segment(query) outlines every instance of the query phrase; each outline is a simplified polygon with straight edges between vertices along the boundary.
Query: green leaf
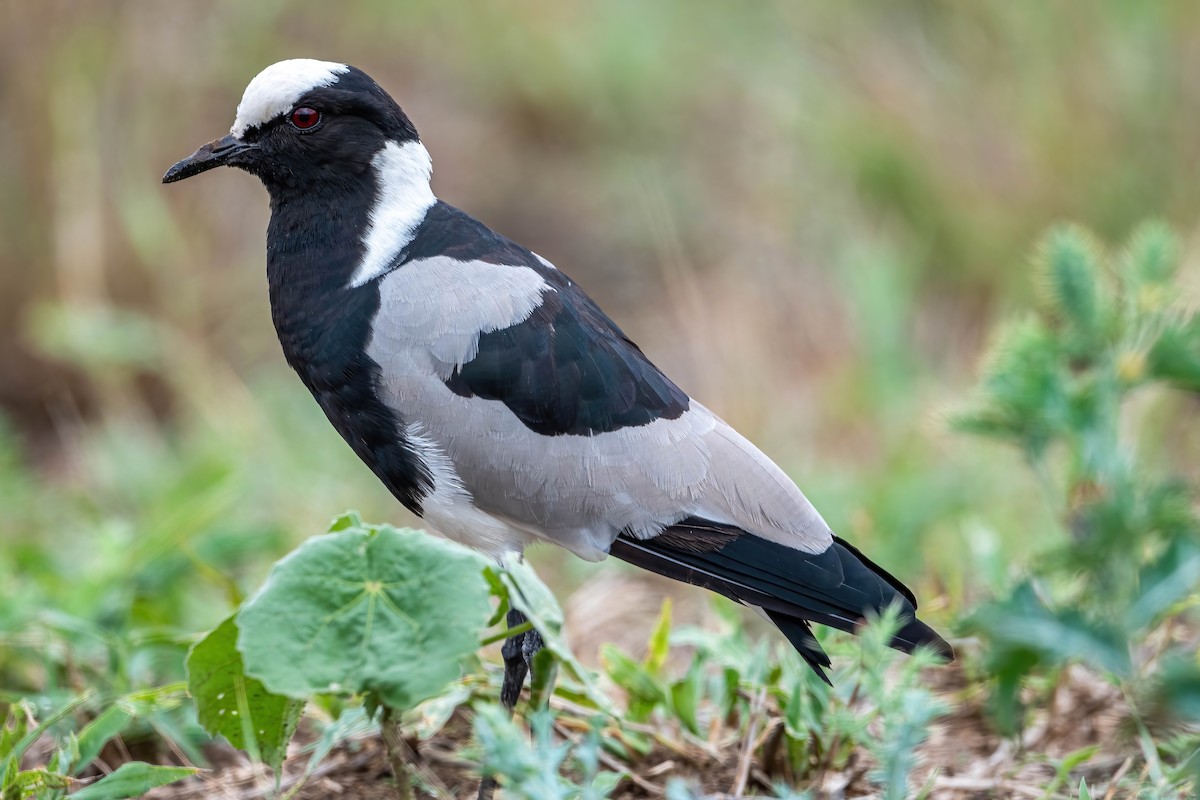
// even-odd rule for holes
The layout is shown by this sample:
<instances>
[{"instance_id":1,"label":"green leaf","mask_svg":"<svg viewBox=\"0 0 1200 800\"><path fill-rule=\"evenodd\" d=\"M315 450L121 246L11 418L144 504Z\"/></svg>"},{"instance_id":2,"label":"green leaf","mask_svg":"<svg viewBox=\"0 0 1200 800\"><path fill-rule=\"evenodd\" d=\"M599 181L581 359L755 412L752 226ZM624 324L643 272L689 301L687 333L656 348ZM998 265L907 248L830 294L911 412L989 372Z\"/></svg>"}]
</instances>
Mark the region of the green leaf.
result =
<instances>
[{"instance_id":1,"label":"green leaf","mask_svg":"<svg viewBox=\"0 0 1200 800\"><path fill-rule=\"evenodd\" d=\"M0 727L0 755L4 760L0 765L0 791L15 782L19 769L19 757L10 758L9 754L14 752L18 743L24 739L28 731L28 715L32 714L32 708L28 700L18 700L9 707L6 720Z\"/></svg>"},{"instance_id":2,"label":"green leaf","mask_svg":"<svg viewBox=\"0 0 1200 800\"><path fill-rule=\"evenodd\" d=\"M287 745L295 731L303 708L303 702L284 696L270 693L260 681L245 674L242 657L236 646L238 631L235 619L231 615L191 649L186 661L190 692L196 703L198 720L208 733L223 736L235 747L268 764L277 772L286 754Z\"/></svg>"},{"instance_id":3,"label":"green leaf","mask_svg":"<svg viewBox=\"0 0 1200 800\"><path fill-rule=\"evenodd\" d=\"M1058 765L1055 776L1044 788L1044 796L1049 797L1056 794L1061 787L1068 785L1070 772L1093 758L1100 749L1100 745L1090 745L1072 752L1063 757Z\"/></svg>"},{"instance_id":4,"label":"green leaf","mask_svg":"<svg viewBox=\"0 0 1200 800\"><path fill-rule=\"evenodd\" d=\"M1075 226L1066 226L1051 231L1041 246L1038 261L1038 276L1044 299L1054 315L1084 337L1091 337L1102 327L1103 303L1099 272L1101 258L1100 249L1088 232ZM1089 338L1087 344L1096 345L1096 341Z\"/></svg>"},{"instance_id":5,"label":"green leaf","mask_svg":"<svg viewBox=\"0 0 1200 800\"><path fill-rule=\"evenodd\" d=\"M12 766L19 765L20 760L28 749L52 726L69 715L76 709L88 701L93 694L90 690L70 701L58 709L32 729L27 731L4 755L3 761L0 761L0 774L7 776Z\"/></svg>"},{"instance_id":6,"label":"green leaf","mask_svg":"<svg viewBox=\"0 0 1200 800\"><path fill-rule=\"evenodd\" d=\"M339 532L312 538L276 564L263 587L237 613L238 647L243 656L246 674L261 680L269 691L302 700L314 693L372 693L392 709L402 712L437 694L460 675L460 661L478 647L480 633L491 614L488 586L481 573L486 562L481 556L460 546L419 531L403 531L387 526L347 527Z\"/></svg>"},{"instance_id":7,"label":"green leaf","mask_svg":"<svg viewBox=\"0 0 1200 800\"><path fill-rule=\"evenodd\" d=\"M1200 317L1192 317L1185 319L1173 320L1165 325L1150 349L1147 360L1147 367L1150 374L1185 390L1200 391Z\"/></svg>"},{"instance_id":8,"label":"green leaf","mask_svg":"<svg viewBox=\"0 0 1200 800\"><path fill-rule=\"evenodd\" d=\"M563 621L563 613L554 595L523 558L518 556L507 558L503 569L497 572L492 567L488 568L507 589L509 602L523 614L543 635L544 639L547 634L556 638L561 632Z\"/></svg>"},{"instance_id":9,"label":"green leaf","mask_svg":"<svg viewBox=\"0 0 1200 800\"><path fill-rule=\"evenodd\" d=\"M379 728L362 706L359 705L343 709L333 722L323 724L317 723L320 737L309 745L311 754L304 772L304 780L312 774L338 745L370 733L378 734Z\"/></svg>"},{"instance_id":10,"label":"green leaf","mask_svg":"<svg viewBox=\"0 0 1200 800\"><path fill-rule=\"evenodd\" d=\"M1066 431L1070 414L1063 348L1056 335L1037 320L1028 319L1006 326L989 356L978 400L968 410L954 417L954 426L961 431L988 436L1015 439L1031 456L1038 457L1052 441Z\"/></svg>"},{"instance_id":11,"label":"green leaf","mask_svg":"<svg viewBox=\"0 0 1200 800\"><path fill-rule=\"evenodd\" d=\"M702 795L698 793L682 778L674 777L669 780L666 791L666 796L667 800L702 800Z\"/></svg>"},{"instance_id":12,"label":"green leaf","mask_svg":"<svg viewBox=\"0 0 1200 800\"><path fill-rule=\"evenodd\" d=\"M671 616L672 611L670 598L664 598L659 618L652 632L648 645L648 649L645 664L649 672L654 675L660 676L666 663L670 648Z\"/></svg>"},{"instance_id":13,"label":"green leaf","mask_svg":"<svg viewBox=\"0 0 1200 800\"><path fill-rule=\"evenodd\" d=\"M1075 769L1093 758L1100 749L1100 745L1089 745L1066 755L1063 759L1060 766L1060 770L1064 775Z\"/></svg>"},{"instance_id":14,"label":"green leaf","mask_svg":"<svg viewBox=\"0 0 1200 800\"><path fill-rule=\"evenodd\" d=\"M492 628L505 619L510 608L509 593L506 585L495 568L488 567L484 570L483 575L488 584L491 594L499 600L492 615L487 622L487 628Z\"/></svg>"},{"instance_id":15,"label":"green leaf","mask_svg":"<svg viewBox=\"0 0 1200 800\"><path fill-rule=\"evenodd\" d=\"M687 673L683 678L672 685L670 689L670 705L675 715L691 733L699 734L698 713L699 702L703 686L704 676L702 663L698 660L694 660Z\"/></svg>"},{"instance_id":16,"label":"green leaf","mask_svg":"<svg viewBox=\"0 0 1200 800\"><path fill-rule=\"evenodd\" d=\"M78 774L96 759L106 743L123 731L134 718L134 713L122 703L118 702L104 711L81 730L77 738L78 753L75 757L72 765L62 764L64 770L70 770L72 774Z\"/></svg>"},{"instance_id":17,"label":"green leaf","mask_svg":"<svg viewBox=\"0 0 1200 800\"><path fill-rule=\"evenodd\" d=\"M418 705L411 713L411 719L405 718L406 727L411 725L420 741L426 741L441 731L457 709L467 703L471 697L471 690L464 682L453 685L445 692Z\"/></svg>"},{"instance_id":18,"label":"green leaf","mask_svg":"<svg viewBox=\"0 0 1200 800\"><path fill-rule=\"evenodd\" d=\"M344 530L368 528L357 511L348 511L337 517L331 522L327 532L330 533L336 533Z\"/></svg>"},{"instance_id":19,"label":"green leaf","mask_svg":"<svg viewBox=\"0 0 1200 800\"><path fill-rule=\"evenodd\" d=\"M57 791L68 789L74 783L75 779L49 769L36 768L21 771L14 776L10 783L6 783L3 788L10 791L15 788L16 794L4 794L5 799L11 796L15 798L41 798L47 796L42 793L46 790Z\"/></svg>"},{"instance_id":20,"label":"green leaf","mask_svg":"<svg viewBox=\"0 0 1200 800\"><path fill-rule=\"evenodd\" d=\"M637 715L641 720L645 720L654 706L666 704L668 694L667 689L654 673L645 665L639 663L612 644L604 644L601 649L600 658L605 671L611 679L629 695L631 711L635 705L640 706L644 712Z\"/></svg>"},{"instance_id":21,"label":"green leaf","mask_svg":"<svg viewBox=\"0 0 1200 800\"><path fill-rule=\"evenodd\" d=\"M547 649L542 649L536 653L530 666L530 707L534 709L543 709L547 708L556 683L558 668L558 662L552 652Z\"/></svg>"},{"instance_id":22,"label":"green leaf","mask_svg":"<svg viewBox=\"0 0 1200 800\"><path fill-rule=\"evenodd\" d=\"M1076 611L1054 611L1043 604L1027 581L1019 585L1007 600L984 605L968 619L968 627L982 634L1001 655L1005 652L1035 654L1042 660L1050 664L1080 661L1122 675L1127 675L1131 667L1127 644L1123 631L1086 620Z\"/></svg>"},{"instance_id":23,"label":"green leaf","mask_svg":"<svg viewBox=\"0 0 1200 800\"><path fill-rule=\"evenodd\" d=\"M584 798L609 798L625 777L627 773L623 771L619 772L603 771L594 776L591 783L584 787Z\"/></svg>"},{"instance_id":24,"label":"green leaf","mask_svg":"<svg viewBox=\"0 0 1200 800\"><path fill-rule=\"evenodd\" d=\"M1175 604L1195 591L1200 584L1200 548L1190 542L1176 539L1156 562L1144 568L1139 578L1140 593L1126 613L1126 626L1132 633L1152 624Z\"/></svg>"},{"instance_id":25,"label":"green leaf","mask_svg":"<svg viewBox=\"0 0 1200 800\"><path fill-rule=\"evenodd\" d=\"M199 769L187 767L172 767L151 765L141 762L131 762L124 764L111 774L71 794L72 800L117 800L139 797L154 788L181 780L197 773Z\"/></svg>"},{"instance_id":26,"label":"green leaf","mask_svg":"<svg viewBox=\"0 0 1200 800\"><path fill-rule=\"evenodd\" d=\"M1200 722L1200 671L1193 658L1176 658L1167 662L1160 671L1151 695L1155 707L1169 719L1190 721L1194 724Z\"/></svg>"},{"instance_id":27,"label":"green leaf","mask_svg":"<svg viewBox=\"0 0 1200 800\"><path fill-rule=\"evenodd\" d=\"M1141 284L1164 284L1171 280L1178 266L1179 254L1179 246L1178 241L1170 227L1159 221L1152 221L1141 224L1131 237L1126 249L1122 265L1125 272Z\"/></svg>"}]
</instances>

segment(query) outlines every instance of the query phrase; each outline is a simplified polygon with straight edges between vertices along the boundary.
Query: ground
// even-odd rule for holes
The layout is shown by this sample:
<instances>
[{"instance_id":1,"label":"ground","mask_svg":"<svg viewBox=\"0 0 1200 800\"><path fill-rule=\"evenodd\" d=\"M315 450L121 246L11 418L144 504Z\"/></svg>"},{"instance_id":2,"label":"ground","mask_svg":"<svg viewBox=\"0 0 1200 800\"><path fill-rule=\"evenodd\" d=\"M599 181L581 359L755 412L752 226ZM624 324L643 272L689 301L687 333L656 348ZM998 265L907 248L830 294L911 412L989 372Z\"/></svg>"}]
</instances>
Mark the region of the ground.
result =
<instances>
[{"instance_id":1,"label":"ground","mask_svg":"<svg viewBox=\"0 0 1200 800\"><path fill-rule=\"evenodd\" d=\"M952 706L952 712L934 727L930 740L923 747L914 785L929 789L929 797L957 800L972 798L1040 798L1074 789L1084 777L1096 797L1120 797L1109 785L1143 769L1128 731L1123 729L1124 703L1117 689L1081 667L1066 670L1049 707L1033 711L1020 739L1001 738L991 728L982 709L983 698L957 664L931 671L926 677ZM661 745L638 762L618 765L630 771L612 797L624 799L663 797L668 780L681 777L695 785L704 797L720 798L767 793L780 779L828 798L878 797L878 790L867 779L873 764L866 753L856 754L842 770L824 770L816 764L811 774L798 778L781 773L778 765L749 759L735 732L715 730L708 749L669 750ZM383 741L375 734L342 744L306 779L294 798L305 800L335 796L368 800L398 796ZM433 791L424 791L418 778L417 797L474 797L478 782L476 766L455 753L469 736L469 724L462 714L430 741L411 743L418 755L416 771ZM272 796L274 777L228 747L211 752L216 767L193 780L156 790L146 796L152 800L197 800L208 797L247 800ZM300 735L284 768L283 792L294 790L309 758L300 752L306 736ZM770 716L755 738L765 754L773 751L769 741L780 734L783 720ZM1084 764L1059 775L1062 760L1089 747L1098 748ZM741 795L735 790L740 781L746 787Z\"/></svg>"}]
</instances>

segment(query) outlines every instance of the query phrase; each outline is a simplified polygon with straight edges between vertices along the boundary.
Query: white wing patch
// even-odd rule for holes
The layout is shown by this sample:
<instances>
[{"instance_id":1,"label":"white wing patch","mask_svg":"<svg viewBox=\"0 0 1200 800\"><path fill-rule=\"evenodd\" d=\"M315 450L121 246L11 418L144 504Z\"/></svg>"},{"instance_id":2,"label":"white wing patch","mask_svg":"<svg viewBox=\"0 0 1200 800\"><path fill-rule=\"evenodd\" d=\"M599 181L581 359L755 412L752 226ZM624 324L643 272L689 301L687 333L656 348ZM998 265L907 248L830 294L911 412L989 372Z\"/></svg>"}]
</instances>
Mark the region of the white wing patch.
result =
<instances>
[{"instance_id":1,"label":"white wing patch","mask_svg":"<svg viewBox=\"0 0 1200 800\"><path fill-rule=\"evenodd\" d=\"M534 269L440 256L411 262L379 281L380 305L366 353L382 367L382 399L408 421L420 454L435 476L435 491L426 501L426 519L444 534L490 552L519 548L525 541L540 539L558 544L589 560L600 560L621 530L645 539L687 516L695 516L740 527L769 540L807 552L822 552L832 540L828 526L794 483L760 451L696 401L680 416L589 436L546 436L529 429L500 401L456 395L444 383L454 369L476 356L480 334L525 322L552 288Z\"/></svg>"},{"instance_id":2,"label":"white wing patch","mask_svg":"<svg viewBox=\"0 0 1200 800\"><path fill-rule=\"evenodd\" d=\"M386 273L403 248L411 241L428 210L437 201L430 187L432 168L431 156L419 141L400 144L390 141L373 158L372 165L380 195L370 213L369 226L364 238L365 254L350 281L351 287L358 287Z\"/></svg>"},{"instance_id":3,"label":"white wing patch","mask_svg":"<svg viewBox=\"0 0 1200 800\"><path fill-rule=\"evenodd\" d=\"M544 292L553 290L534 269L493 264L480 261L463 261L443 256L411 262L389 273L380 283L380 311L374 322L368 353L380 350L394 354L420 354L429 376L441 381L476 355L480 334L505 328L521 323L541 304ZM392 362L385 356L381 364L387 372Z\"/></svg>"},{"instance_id":4,"label":"white wing patch","mask_svg":"<svg viewBox=\"0 0 1200 800\"><path fill-rule=\"evenodd\" d=\"M313 89L328 86L336 82L339 76L349 71L349 65L310 59L293 59L275 63L261 71L248 85L238 106L235 120L229 132L236 137L242 137L249 128L266 123L289 111L302 96Z\"/></svg>"}]
</instances>

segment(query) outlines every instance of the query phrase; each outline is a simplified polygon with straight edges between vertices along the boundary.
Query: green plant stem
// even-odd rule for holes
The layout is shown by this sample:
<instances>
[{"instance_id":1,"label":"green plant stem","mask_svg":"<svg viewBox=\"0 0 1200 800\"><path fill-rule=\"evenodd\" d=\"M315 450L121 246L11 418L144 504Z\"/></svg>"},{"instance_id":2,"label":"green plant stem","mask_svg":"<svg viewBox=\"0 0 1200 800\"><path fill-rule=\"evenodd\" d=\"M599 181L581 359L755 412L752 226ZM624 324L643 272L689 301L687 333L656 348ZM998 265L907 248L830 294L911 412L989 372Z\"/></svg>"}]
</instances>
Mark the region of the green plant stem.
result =
<instances>
[{"instance_id":1,"label":"green plant stem","mask_svg":"<svg viewBox=\"0 0 1200 800\"><path fill-rule=\"evenodd\" d=\"M390 765L397 783L397 795L400 800L413 800L414 796L411 778L410 766L413 762L411 749L403 739L398 715L392 709L385 707L381 719L381 732L387 751Z\"/></svg>"},{"instance_id":2,"label":"green plant stem","mask_svg":"<svg viewBox=\"0 0 1200 800\"><path fill-rule=\"evenodd\" d=\"M381 720L381 732L389 757L389 761L397 780L398 797L402 800L414 800L412 776L416 776L426 792L430 793L439 800L454 800L454 796L447 787L434 772L421 765L416 754L405 739L401 729L400 714L385 706Z\"/></svg>"},{"instance_id":3,"label":"green plant stem","mask_svg":"<svg viewBox=\"0 0 1200 800\"><path fill-rule=\"evenodd\" d=\"M522 634L533 629L533 624L527 621L481 640L480 645L481 647L503 641L513 636Z\"/></svg>"}]
</instances>

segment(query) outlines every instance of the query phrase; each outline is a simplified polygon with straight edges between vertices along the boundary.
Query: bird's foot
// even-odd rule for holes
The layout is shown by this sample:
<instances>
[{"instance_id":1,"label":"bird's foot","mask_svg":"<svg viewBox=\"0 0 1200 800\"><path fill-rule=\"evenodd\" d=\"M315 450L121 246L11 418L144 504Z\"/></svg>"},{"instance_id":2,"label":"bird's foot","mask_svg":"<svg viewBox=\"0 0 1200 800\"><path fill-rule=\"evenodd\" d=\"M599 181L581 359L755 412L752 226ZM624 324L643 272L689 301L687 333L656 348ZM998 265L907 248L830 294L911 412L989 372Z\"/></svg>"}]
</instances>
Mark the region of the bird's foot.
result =
<instances>
[{"instance_id":1,"label":"bird's foot","mask_svg":"<svg viewBox=\"0 0 1200 800\"><path fill-rule=\"evenodd\" d=\"M511 715L520 696L526 677L532 672L534 659L543 645L542 637L535 629L506 638L501 650L504 667L504 675L500 695L502 704ZM484 776L479 787L478 800L491 800L497 785L495 779L490 776ZM505 621L510 629L524 624L527 620L521 612L515 609L510 609Z\"/></svg>"},{"instance_id":2,"label":"bird's foot","mask_svg":"<svg viewBox=\"0 0 1200 800\"><path fill-rule=\"evenodd\" d=\"M504 675L500 695L502 703L511 715L518 700L526 678L532 666L532 656L527 654L525 643L531 635L536 636L540 647L541 637L532 630L512 636L505 640L501 651L504 664ZM525 617L519 610L511 609L508 613L506 622L509 628L514 628L527 622Z\"/></svg>"}]
</instances>

